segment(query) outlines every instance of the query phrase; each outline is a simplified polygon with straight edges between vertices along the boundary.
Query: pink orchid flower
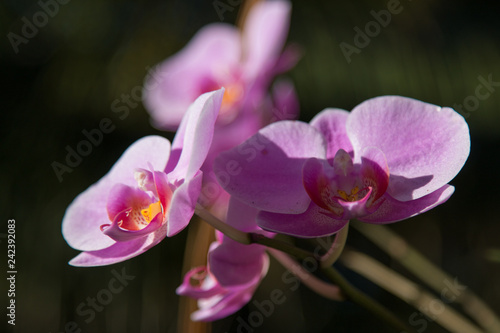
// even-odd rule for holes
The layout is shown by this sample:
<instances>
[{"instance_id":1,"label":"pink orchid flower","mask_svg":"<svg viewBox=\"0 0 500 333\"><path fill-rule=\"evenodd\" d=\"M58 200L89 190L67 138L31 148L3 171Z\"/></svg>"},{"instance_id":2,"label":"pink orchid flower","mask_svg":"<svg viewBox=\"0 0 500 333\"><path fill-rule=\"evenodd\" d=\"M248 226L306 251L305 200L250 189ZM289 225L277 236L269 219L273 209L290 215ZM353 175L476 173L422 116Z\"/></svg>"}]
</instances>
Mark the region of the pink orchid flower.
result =
<instances>
[{"instance_id":1,"label":"pink orchid flower","mask_svg":"<svg viewBox=\"0 0 500 333\"><path fill-rule=\"evenodd\" d=\"M211 244L208 257L208 266L197 267L191 270L186 274L182 284L177 290L177 294L198 299L199 309L190 316L193 321L212 321L229 316L237 311L250 301L260 282L267 273L269 265L269 259L265 251L265 247L257 244L243 245L216 231L217 240ZM235 199L231 199L226 222L240 230L248 232L260 232L272 237L271 233L265 232L257 226L255 220L258 210L243 204Z\"/></svg>"},{"instance_id":2,"label":"pink orchid flower","mask_svg":"<svg viewBox=\"0 0 500 333\"><path fill-rule=\"evenodd\" d=\"M277 84L274 89L275 100L273 104L267 95L267 90L274 76L292 67L298 59L298 51L290 47L281 53L287 36L291 6L288 1L263 1L253 6L249 14L242 32L234 26L221 23L211 24L201 29L183 49L160 64L156 70L156 75L148 77L144 86L144 104L151 115L155 126L161 129L175 130L179 124L187 107L201 93L225 87L225 92L219 117L218 124L224 125L234 121L248 123L247 117L272 117L273 108L287 106L278 116L282 119L290 119L295 117L298 110L298 105L293 88L289 83L283 82ZM254 133L262 126L255 128L249 124L250 135Z\"/></svg>"},{"instance_id":3,"label":"pink orchid flower","mask_svg":"<svg viewBox=\"0 0 500 333\"><path fill-rule=\"evenodd\" d=\"M148 136L137 141L129 147L106 175L100 180L78 196L69 206L63 219L62 228L63 236L70 246L83 252L69 262L76 266L97 266L110 264L129 259L142 253L158 243L166 236L173 236L185 228L193 215L195 206L201 190L202 173L199 169L203 163L210 147L213 135L214 127L225 89L220 90L202 95L190 106L171 145L167 139L157 136Z\"/></svg>"},{"instance_id":4,"label":"pink orchid flower","mask_svg":"<svg viewBox=\"0 0 500 333\"><path fill-rule=\"evenodd\" d=\"M275 76L292 68L300 57L297 47L289 46L283 50L289 27L291 5L289 1L279 0L257 2L250 10L242 30L234 26L220 23L208 25L199 31L181 51L167 59L157 67L156 74L147 78L144 87L144 104L152 116L153 124L160 129L173 130L177 128L186 108L200 93L224 87L225 91L220 112L216 124L216 128L211 149L202 168L204 175L201 201L204 206L208 206L220 216L224 216L227 209L228 197L218 184L212 169L213 161L218 154L234 147L243 142L265 125L278 120L295 119L299 111L299 104L293 84L286 80L277 80L268 91Z\"/></svg>"},{"instance_id":5,"label":"pink orchid flower","mask_svg":"<svg viewBox=\"0 0 500 333\"><path fill-rule=\"evenodd\" d=\"M354 108L352 112L336 109L327 109L318 114L309 124L296 121L284 121L269 125L240 146L221 154L215 163L214 169L222 186L232 195L261 211L258 216L258 225L267 230L302 237L317 237L337 233L351 219L377 224L396 222L417 215L445 202L454 193L454 187L448 184L458 173L468 157L470 148L469 130L464 118L451 108L441 107L409 98L394 96L385 96L368 100ZM230 163L233 171L231 176L225 171Z\"/></svg>"}]
</instances>

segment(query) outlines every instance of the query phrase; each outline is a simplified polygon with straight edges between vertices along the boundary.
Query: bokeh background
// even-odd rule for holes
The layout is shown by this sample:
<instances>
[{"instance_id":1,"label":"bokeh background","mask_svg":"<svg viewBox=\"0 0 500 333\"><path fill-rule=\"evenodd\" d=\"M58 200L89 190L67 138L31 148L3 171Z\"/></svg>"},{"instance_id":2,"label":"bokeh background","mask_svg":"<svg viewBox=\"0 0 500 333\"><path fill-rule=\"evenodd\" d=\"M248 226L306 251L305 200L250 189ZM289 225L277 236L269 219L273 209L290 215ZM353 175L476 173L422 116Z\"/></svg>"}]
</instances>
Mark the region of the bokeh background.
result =
<instances>
[{"instance_id":1,"label":"bokeh background","mask_svg":"<svg viewBox=\"0 0 500 333\"><path fill-rule=\"evenodd\" d=\"M37 1L3 0L0 6L1 41L0 45L1 107L1 151L0 172L1 250L6 254L7 219L16 219L17 311L15 332L111 332L176 332L178 305L175 289L181 282L182 260L187 232L167 240L139 257L109 267L75 268L66 263L78 253L67 245L61 235L60 226L65 209L74 197L105 174L121 154L133 142L144 135L157 134L172 138L172 133L159 132L150 126L149 116L140 102L130 107L130 114L124 120L110 110L113 101L141 86L149 68L181 49L202 25L221 21L212 1L106 1L100 0L66 1L39 31L15 52L8 38L10 31L20 36L24 17L30 20L42 8ZM474 96L479 76L500 82L500 23L496 1L401 1L402 10L348 63L339 46L342 41L354 45L355 27L363 28L373 18L369 11L387 9L387 1L292 1L293 7L289 40L303 46L303 58L287 76L295 83L301 104L301 119L307 121L326 106L350 109L368 98L389 94L403 95L444 106L461 105L468 96ZM433 261L482 297L493 309L500 310L500 227L498 215L499 202L500 88L497 84L489 97L467 111L472 141L471 154L463 170L451 183L458 188L448 203L428 213L390 226ZM256 300L266 300L273 289L282 288L287 299L255 332L391 332L390 328L359 306L325 300L303 287L293 292L281 280L282 268L274 261L270 272L254 296ZM84 138L82 131L97 128L102 118L109 118L115 126L81 163L59 181L52 168L53 161L64 163L67 145L73 148ZM77 307L107 287L114 270L135 277L89 322L77 312ZM412 308L356 275L345 272L354 283L392 309L404 320L414 312ZM347 243L374 256L404 275L411 275L353 230ZM256 308L252 304L234 315L213 324L212 332L236 332L239 317L245 318ZM224 23L234 24L240 5L228 5L235 9L223 13ZM0 283L3 314L7 303L7 285L4 277ZM429 320L422 332L445 332L441 327ZM2 255L0 267L6 272L6 255Z\"/></svg>"}]
</instances>

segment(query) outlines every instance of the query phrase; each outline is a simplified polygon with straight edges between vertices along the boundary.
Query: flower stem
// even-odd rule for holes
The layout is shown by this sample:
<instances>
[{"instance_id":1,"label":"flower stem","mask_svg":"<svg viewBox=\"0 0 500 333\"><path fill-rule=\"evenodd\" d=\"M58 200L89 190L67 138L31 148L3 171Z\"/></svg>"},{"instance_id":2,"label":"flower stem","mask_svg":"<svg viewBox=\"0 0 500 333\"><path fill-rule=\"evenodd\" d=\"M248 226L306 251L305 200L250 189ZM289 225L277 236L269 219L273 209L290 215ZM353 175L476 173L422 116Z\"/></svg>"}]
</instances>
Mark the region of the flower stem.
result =
<instances>
[{"instance_id":1,"label":"flower stem","mask_svg":"<svg viewBox=\"0 0 500 333\"><path fill-rule=\"evenodd\" d=\"M339 286L348 299L357 304L362 306L401 332L416 332L411 328L409 327L397 318L394 314L367 295L363 293L353 286L335 269L331 266L327 267L322 267L321 270L331 281Z\"/></svg>"},{"instance_id":2,"label":"flower stem","mask_svg":"<svg viewBox=\"0 0 500 333\"><path fill-rule=\"evenodd\" d=\"M437 323L451 332L462 333L480 333L483 331L463 316L444 302L442 296L438 297L428 292L421 287L414 283L365 254L351 250L345 250L340 260L345 266L366 278L414 307Z\"/></svg>"},{"instance_id":3,"label":"flower stem","mask_svg":"<svg viewBox=\"0 0 500 333\"><path fill-rule=\"evenodd\" d=\"M255 233L247 233L239 230L231 226L220 220L198 204L194 212L205 221L223 233L230 238L243 244L250 244L254 243L263 245L292 255L302 260L307 259L318 260L314 253L298 248L288 243L267 237L261 234ZM353 286L346 280L331 266L318 262L318 265L323 273L327 277L341 289L343 295L352 301L364 307L394 327L405 332L415 332L403 323L391 312L368 296L363 293ZM328 252L323 258L325 262L335 261L344 245L347 234L347 228L342 234L337 236L332 246L333 250Z\"/></svg>"},{"instance_id":4,"label":"flower stem","mask_svg":"<svg viewBox=\"0 0 500 333\"><path fill-rule=\"evenodd\" d=\"M328 252L321 257L320 260L321 267L328 267L333 265L337 260L340 256L344 248L347 239L349 224L347 224L344 228L339 231L335 236L335 238Z\"/></svg>"},{"instance_id":5,"label":"flower stem","mask_svg":"<svg viewBox=\"0 0 500 333\"><path fill-rule=\"evenodd\" d=\"M292 255L297 258L301 259L312 258L314 259L314 254L306 250L301 249L290 244L286 242L275 239L269 238L261 234L255 233L251 233L250 235L253 243L261 244L266 246Z\"/></svg>"},{"instance_id":6,"label":"flower stem","mask_svg":"<svg viewBox=\"0 0 500 333\"><path fill-rule=\"evenodd\" d=\"M243 244L259 244L285 252L298 258L303 259L310 257L315 258L313 253L296 247L286 242L270 238L258 233L248 233L241 231L222 221L213 215L199 204L195 207L195 213L201 218L228 237Z\"/></svg>"},{"instance_id":7,"label":"flower stem","mask_svg":"<svg viewBox=\"0 0 500 333\"><path fill-rule=\"evenodd\" d=\"M318 294L326 298L337 301L344 301L345 297L344 295L338 286L328 283L327 283L313 275L312 272L305 269L294 259L285 253L274 249L268 249L268 252L289 271L293 273L302 283Z\"/></svg>"},{"instance_id":8,"label":"flower stem","mask_svg":"<svg viewBox=\"0 0 500 333\"><path fill-rule=\"evenodd\" d=\"M462 304L464 311L470 315L486 332L500 332L500 320L493 310L474 293L440 268L434 264L406 242L404 239L393 232L388 228L380 225L374 226L364 223L353 223L353 226L366 237L399 262L413 274L439 293L448 289L450 283L457 285L460 292L453 301Z\"/></svg>"},{"instance_id":9,"label":"flower stem","mask_svg":"<svg viewBox=\"0 0 500 333\"><path fill-rule=\"evenodd\" d=\"M216 229L220 231L225 235L234 240L243 244L251 244L252 242L250 234L239 230L231 226L220 220L209 212L204 207L199 204L197 204L195 208L195 214L199 216L203 220L212 226Z\"/></svg>"}]
</instances>

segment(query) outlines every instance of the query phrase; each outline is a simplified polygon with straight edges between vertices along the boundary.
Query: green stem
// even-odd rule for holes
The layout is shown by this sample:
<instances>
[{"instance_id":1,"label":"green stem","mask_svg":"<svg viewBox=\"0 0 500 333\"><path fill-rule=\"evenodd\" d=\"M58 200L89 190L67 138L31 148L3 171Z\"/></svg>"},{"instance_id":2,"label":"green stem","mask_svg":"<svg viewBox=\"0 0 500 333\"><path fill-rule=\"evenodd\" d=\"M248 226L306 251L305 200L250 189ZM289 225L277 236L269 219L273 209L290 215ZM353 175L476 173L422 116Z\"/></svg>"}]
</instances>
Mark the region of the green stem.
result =
<instances>
[{"instance_id":1,"label":"green stem","mask_svg":"<svg viewBox=\"0 0 500 333\"><path fill-rule=\"evenodd\" d=\"M250 235L253 243L261 244L274 249L282 251L302 260L309 258L314 258L314 254L306 250L301 249L283 241L278 240L269 238L261 234L251 233Z\"/></svg>"},{"instance_id":2,"label":"green stem","mask_svg":"<svg viewBox=\"0 0 500 333\"><path fill-rule=\"evenodd\" d=\"M225 223L214 216L203 207L198 204L195 209L195 213L205 221L232 239L243 244L260 244L292 255L302 260L307 259L311 259L316 260L323 273L342 290L343 294L352 301L364 307L397 329L407 332L415 332L399 320L394 314L368 296L364 294L349 283L331 266L326 266L316 259L314 253L298 248L288 243L278 240L269 238L261 234L243 232ZM326 262L332 261L331 257L336 260L339 247L332 246L333 250L328 252L324 257ZM339 244L344 242L347 235L347 229L338 239ZM336 237L334 244L338 241Z\"/></svg>"},{"instance_id":3,"label":"green stem","mask_svg":"<svg viewBox=\"0 0 500 333\"><path fill-rule=\"evenodd\" d=\"M239 230L231 226L220 220L209 212L204 207L199 204L197 204L195 208L195 214L199 216L203 220L212 226L216 229L222 232L223 234L232 239L243 244L251 244L252 242L250 234Z\"/></svg>"},{"instance_id":4,"label":"green stem","mask_svg":"<svg viewBox=\"0 0 500 333\"><path fill-rule=\"evenodd\" d=\"M414 330L399 320L394 314L367 295L366 295L350 284L337 270L332 267L322 267L321 271L334 283L338 285L349 300L357 304L362 306L401 332L415 332Z\"/></svg>"},{"instance_id":5,"label":"green stem","mask_svg":"<svg viewBox=\"0 0 500 333\"><path fill-rule=\"evenodd\" d=\"M199 204L195 207L195 212L198 216L228 237L243 244L259 244L285 252L298 258L303 259L310 257L315 258L313 253L296 247L286 242L266 237L265 235L254 233L248 233L241 231L222 221L213 215Z\"/></svg>"},{"instance_id":6,"label":"green stem","mask_svg":"<svg viewBox=\"0 0 500 333\"><path fill-rule=\"evenodd\" d=\"M343 265L369 280L380 287L394 295L424 314L450 332L459 333L479 333L483 332L467 318L448 305L441 295L439 297L429 292L417 284L413 282L367 255L353 250L346 249L340 259Z\"/></svg>"},{"instance_id":7,"label":"green stem","mask_svg":"<svg viewBox=\"0 0 500 333\"><path fill-rule=\"evenodd\" d=\"M487 332L491 333L496 332L500 332L500 319L491 308L474 293L452 276L444 272L441 268L434 264L413 247L409 245L406 241L388 228L380 225L375 226L364 223L358 223L356 222L351 224L366 237L395 259L417 277L437 292L441 293L449 288L450 283L459 287L459 293L453 301L462 304L464 310Z\"/></svg>"}]
</instances>

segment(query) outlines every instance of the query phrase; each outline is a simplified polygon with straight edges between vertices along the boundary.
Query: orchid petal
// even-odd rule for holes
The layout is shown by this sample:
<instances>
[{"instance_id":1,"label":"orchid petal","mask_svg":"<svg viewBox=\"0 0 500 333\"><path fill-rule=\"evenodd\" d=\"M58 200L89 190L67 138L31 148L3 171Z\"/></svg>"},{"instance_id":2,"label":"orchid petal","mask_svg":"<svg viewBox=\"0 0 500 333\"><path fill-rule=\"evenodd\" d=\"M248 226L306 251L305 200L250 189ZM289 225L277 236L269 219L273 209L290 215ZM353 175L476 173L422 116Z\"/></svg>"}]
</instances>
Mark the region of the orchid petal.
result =
<instances>
[{"instance_id":1,"label":"orchid petal","mask_svg":"<svg viewBox=\"0 0 500 333\"><path fill-rule=\"evenodd\" d=\"M255 208L247 205L242 202L234 197L230 197L226 219L226 223L237 229L241 231L248 232L253 232L261 229L257 226L256 219L258 212L259 211Z\"/></svg>"},{"instance_id":2,"label":"orchid petal","mask_svg":"<svg viewBox=\"0 0 500 333\"><path fill-rule=\"evenodd\" d=\"M310 125L318 129L322 133L326 140L328 145L327 152L327 158L332 159L340 148L352 154L353 149L346 132L346 124L349 114L347 111L340 109L329 108L322 111L318 114L310 121Z\"/></svg>"},{"instance_id":3,"label":"orchid petal","mask_svg":"<svg viewBox=\"0 0 500 333\"><path fill-rule=\"evenodd\" d=\"M351 113L346 124L347 132L354 148L355 155L367 146L374 146L384 151L391 174L388 192L393 198L402 201L407 201L417 199L435 191L454 178L464 164L468 156L470 148L470 140L468 127L463 117L450 108L443 108L409 98L394 96L387 96L370 99L357 106Z\"/></svg>"},{"instance_id":4,"label":"orchid petal","mask_svg":"<svg viewBox=\"0 0 500 333\"><path fill-rule=\"evenodd\" d=\"M202 83L208 79L214 79L215 72L230 72L231 68L237 66L241 58L241 44L239 31L235 27L224 24L212 24L201 29L192 39L186 47L173 56L164 61L146 80L143 93L145 106L152 116L155 126L161 129L175 130L179 125L188 107L199 95L208 91L220 88L220 86L214 86L206 90Z\"/></svg>"},{"instance_id":5,"label":"orchid petal","mask_svg":"<svg viewBox=\"0 0 500 333\"><path fill-rule=\"evenodd\" d=\"M108 265L124 261L134 257L148 250L160 242L166 236L166 225L154 232L147 235L147 236L135 239L125 242L117 242L110 246L110 247L95 251L87 251L81 253L70 261L69 264L75 266L99 266Z\"/></svg>"},{"instance_id":6,"label":"orchid petal","mask_svg":"<svg viewBox=\"0 0 500 333\"><path fill-rule=\"evenodd\" d=\"M311 202L307 210L301 214L279 214L261 211L257 217L257 222L259 226L266 230L274 232L305 238L321 237L331 235L341 230L348 222L348 220L339 220L334 218L330 211L321 208L313 202Z\"/></svg>"},{"instance_id":7,"label":"orchid petal","mask_svg":"<svg viewBox=\"0 0 500 333\"><path fill-rule=\"evenodd\" d=\"M222 294L213 296L207 299L200 299L198 302L200 309L191 315L191 319L195 321L211 321L223 318L228 316L239 310L250 301L262 277L266 275L269 267L269 259L267 255L264 255L264 260L262 270L260 275L256 276L246 284L241 285L229 288L227 288L227 292Z\"/></svg>"},{"instance_id":8,"label":"orchid petal","mask_svg":"<svg viewBox=\"0 0 500 333\"><path fill-rule=\"evenodd\" d=\"M65 239L71 247L84 251L94 251L107 248L116 242L101 232L100 226L110 222L106 207L109 193L112 187L118 183L135 187L134 170L138 168L148 169L148 161L155 169L163 170L168 162L170 147L170 143L167 139L157 136L148 136L137 141L129 147L106 175L99 181L77 196L67 209L62 224L62 232Z\"/></svg>"},{"instance_id":9,"label":"orchid petal","mask_svg":"<svg viewBox=\"0 0 500 333\"><path fill-rule=\"evenodd\" d=\"M212 273L224 288L248 283L255 278L260 276L264 265L265 247L258 244L245 245L228 238L225 238L222 244L214 250L209 253L209 266Z\"/></svg>"},{"instance_id":10,"label":"orchid petal","mask_svg":"<svg viewBox=\"0 0 500 333\"><path fill-rule=\"evenodd\" d=\"M203 173L201 171L191 179L186 181L174 190L173 194L168 212L167 225L168 225L167 232L167 236L169 237L173 236L183 230L189 223L194 213L195 206L201 191L202 185L202 179Z\"/></svg>"},{"instance_id":11,"label":"orchid petal","mask_svg":"<svg viewBox=\"0 0 500 333\"><path fill-rule=\"evenodd\" d=\"M303 187L301 178L303 165L306 159L312 157L324 158L326 148L324 140L318 131L305 123L297 121L282 121L267 126L239 146L221 154L215 159L214 170L220 185L229 193L248 205L263 210L280 213L300 213L305 211L309 205L310 199Z\"/></svg>"},{"instance_id":12,"label":"orchid petal","mask_svg":"<svg viewBox=\"0 0 500 333\"><path fill-rule=\"evenodd\" d=\"M427 195L415 200L407 201L399 201L389 195L384 196L384 201L378 209L372 214L360 218L361 221L376 224L382 224L400 221L425 212L447 201L454 192L454 187L450 185L444 185L439 189Z\"/></svg>"},{"instance_id":13,"label":"orchid petal","mask_svg":"<svg viewBox=\"0 0 500 333\"><path fill-rule=\"evenodd\" d=\"M287 1L266 1L255 4L249 13L243 31L243 40L245 51L246 68L245 72L248 77L254 78L260 75L271 66L276 62L283 47L288 33L291 9L291 4Z\"/></svg>"},{"instance_id":14,"label":"orchid petal","mask_svg":"<svg viewBox=\"0 0 500 333\"><path fill-rule=\"evenodd\" d=\"M154 182L156 193L164 211L169 209L173 193L168 181L167 175L164 172L154 171L151 173L153 174Z\"/></svg>"},{"instance_id":15,"label":"orchid petal","mask_svg":"<svg viewBox=\"0 0 500 333\"><path fill-rule=\"evenodd\" d=\"M187 123L183 139L182 151L180 155L178 163L173 171L169 174L175 179L191 179L203 164L211 146L214 130L215 122L221 106L224 90L223 88L216 91L201 95L189 108L184 121Z\"/></svg>"}]
</instances>

